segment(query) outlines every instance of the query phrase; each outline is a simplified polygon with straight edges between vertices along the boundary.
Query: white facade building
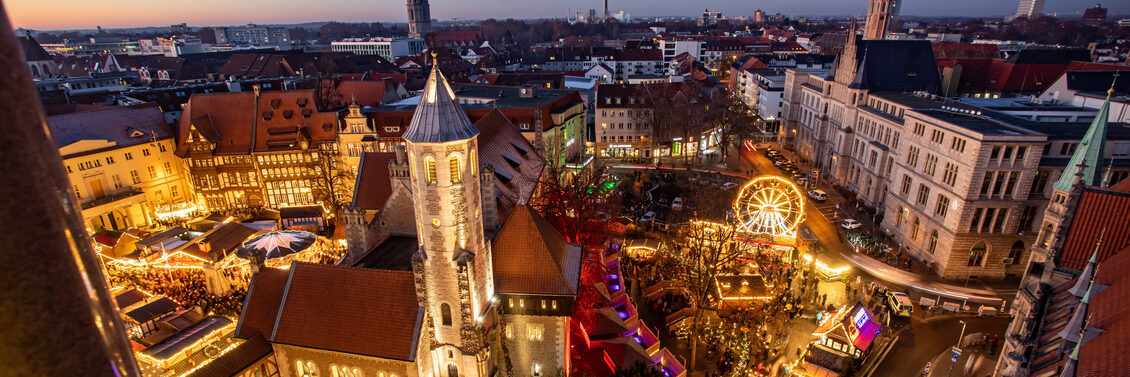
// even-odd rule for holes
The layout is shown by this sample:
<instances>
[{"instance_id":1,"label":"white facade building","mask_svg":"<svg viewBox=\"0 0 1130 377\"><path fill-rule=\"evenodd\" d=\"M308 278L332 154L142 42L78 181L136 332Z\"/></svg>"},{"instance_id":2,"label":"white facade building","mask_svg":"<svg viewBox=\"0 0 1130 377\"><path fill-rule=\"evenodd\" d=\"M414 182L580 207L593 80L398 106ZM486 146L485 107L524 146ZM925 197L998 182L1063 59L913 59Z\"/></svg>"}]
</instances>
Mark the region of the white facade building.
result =
<instances>
[{"instance_id":1,"label":"white facade building","mask_svg":"<svg viewBox=\"0 0 1130 377\"><path fill-rule=\"evenodd\" d=\"M402 56L416 55L422 52L426 49L426 45L423 39L417 38L348 38L341 41L337 41L331 42L331 51L338 52L348 52L360 55L378 55L391 62Z\"/></svg>"}]
</instances>

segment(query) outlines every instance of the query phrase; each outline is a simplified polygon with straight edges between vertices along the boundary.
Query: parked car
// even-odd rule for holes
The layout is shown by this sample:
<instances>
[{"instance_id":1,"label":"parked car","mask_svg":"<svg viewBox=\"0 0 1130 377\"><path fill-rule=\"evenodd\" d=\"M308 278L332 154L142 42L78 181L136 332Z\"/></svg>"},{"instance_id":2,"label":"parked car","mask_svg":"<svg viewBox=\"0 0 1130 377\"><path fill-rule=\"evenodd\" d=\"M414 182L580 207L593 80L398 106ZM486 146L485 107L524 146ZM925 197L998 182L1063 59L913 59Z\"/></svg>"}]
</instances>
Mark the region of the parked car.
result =
<instances>
[{"instance_id":1,"label":"parked car","mask_svg":"<svg viewBox=\"0 0 1130 377\"><path fill-rule=\"evenodd\" d=\"M775 166L780 167L781 167L788 163L788 161L783 159L779 159L781 160L776 160L774 163Z\"/></svg>"},{"instance_id":2,"label":"parked car","mask_svg":"<svg viewBox=\"0 0 1130 377\"><path fill-rule=\"evenodd\" d=\"M672 202L671 206L672 210L681 210L683 207L683 199L680 197L676 197Z\"/></svg>"},{"instance_id":3,"label":"parked car","mask_svg":"<svg viewBox=\"0 0 1130 377\"><path fill-rule=\"evenodd\" d=\"M816 190L811 190L807 192L808 197L818 202L824 202L827 198L827 193L821 190L815 189Z\"/></svg>"},{"instance_id":4,"label":"parked car","mask_svg":"<svg viewBox=\"0 0 1130 377\"><path fill-rule=\"evenodd\" d=\"M807 178L802 176L803 177L797 178L795 178L795 183L800 186L807 186L808 180Z\"/></svg>"},{"instance_id":5,"label":"parked car","mask_svg":"<svg viewBox=\"0 0 1130 377\"><path fill-rule=\"evenodd\" d=\"M859 221L852 219L846 219L842 221L841 226L846 230L852 230L860 228L862 225Z\"/></svg>"},{"instance_id":6,"label":"parked car","mask_svg":"<svg viewBox=\"0 0 1130 377\"><path fill-rule=\"evenodd\" d=\"M737 187L739 185L733 182L726 182L722 184L721 188L724 190L731 190Z\"/></svg>"},{"instance_id":7,"label":"parked car","mask_svg":"<svg viewBox=\"0 0 1130 377\"><path fill-rule=\"evenodd\" d=\"M893 314L902 317L910 317L913 310L913 306L911 301L906 293L902 292L890 291L886 293L887 304Z\"/></svg>"},{"instance_id":8,"label":"parked car","mask_svg":"<svg viewBox=\"0 0 1130 377\"><path fill-rule=\"evenodd\" d=\"M654 211L647 211L646 213L639 218L639 222L650 222L654 220L655 216L656 215Z\"/></svg>"}]
</instances>

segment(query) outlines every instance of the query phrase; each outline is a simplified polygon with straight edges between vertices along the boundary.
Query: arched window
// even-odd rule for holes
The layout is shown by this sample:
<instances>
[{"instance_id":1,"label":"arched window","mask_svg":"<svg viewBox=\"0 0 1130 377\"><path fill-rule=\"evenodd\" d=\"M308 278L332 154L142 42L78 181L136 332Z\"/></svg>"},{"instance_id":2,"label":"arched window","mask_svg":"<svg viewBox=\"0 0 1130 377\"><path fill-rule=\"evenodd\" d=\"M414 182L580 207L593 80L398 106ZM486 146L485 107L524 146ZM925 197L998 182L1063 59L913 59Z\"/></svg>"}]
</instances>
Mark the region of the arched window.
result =
<instances>
[{"instance_id":1,"label":"arched window","mask_svg":"<svg viewBox=\"0 0 1130 377\"><path fill-rule=\"evenodd\" d=\"M450 177L452 182L461 182L461 164L458 156L452 156L449 160Z\"/></svg>"},{"instance_id":2,"label":"arched window","mask_svg":"<svg viewBox=\"0 0 1130 377\"><path fill-rule=\"evenodd\" d=\"M981 266L987 253L987 244L983 241L978 241L972 248L970 254L967 266Z\"/></svg>"},{"instance_id":3,"label":"arched window","mask_svg":"<svg viewBox=\"0 0 1130 377\"><path fill-rule=\"evenodd\" d=\"M1040 237L1039 245L1044 248L1046 248L1050 246L1052 238L1054 234L1054 229L1052 224L1048 223L1041 232Z\"/></svg>"},{"instance_id":4,"label":"arched window","mask_svg":"<svg viewBox=\"0 0 1130 377\"><path fill-rule=\"evenodd\" d=\"M446 326L452 326L452 316L450 307L448 303L443 303L440 308L441 312L442 324Z\"/></svg>"},{"instance_id":5,"label":"arched window","mask_svg":"<svg viewBox=\"0 0 1130 377\"><path fill-rule=\"evenodd\" d=\"M903 219L903 207L899 206L896 213L895 224L896 228L900 227Z\"/></svg>"},{"instance_id":6,"label":"arched window","mask_svg":"<svg viewBox=\"0 0 1130 377\"><path fill-rule=\"evenodd\" d=\"M919 217L915 217L912 227L911 232L911 239L916 240L919 232L920 225L921 225Z\"/></svg>"},{"instance_id":7,"label":"arched window","mask_svg":"<svg viewBox=\"0 0 1130 377\"><path fill-rule=\"evenodd\" d=\"M938 240L938 230L933 230L930 235L928 241L928 252L932 254L935 252L937 246Z\"/></svg>"},{"instance_id":8,"label":"arched window","mask_svg":"<svg viewBox=\"0 0 1130 377\"><path fill-rule=\"evenodd\" d=\"M296 375L299 377L319 377L317 366L311 361L296 360Z\"/></svg>"},{"instance_id":9,"label":"arched window","mask_svg":"<svg viewBox=\"0 0 1130 377\"><path fill-rule=\"evenodd\" d=\"M436 183L436 162L434 158L429 156L425 158L426 179L426 183L431 184Z\"/></svg>"},{"instance_id":10,"label":"arched window","mask_svg":"<svg viewBox=\"0 0 1130 377\"><path fill-rule=\"evenodd\" d=\"M1025 250L1025 246L1023 241L1018 240L1014 242L1010 250L1009 256L1010 262L1009 264L1015 264L1019 263L1022 256Z\"/></svg>"},{"instance_id":11,"label":"arched window","mask_svg":"<svg viewBox=\"0 0 1130 377\"><path fill-rule=\"evenodd\" d=\"M470 153L469 165L470 163L472 177L473 177L477 175L477 168L478 162L476 158L476 151L472 149Z\"/></svg>"},{"instance_id":12,"label":"arched window","mask_svg":"<svg viewBox=\"0 0 1130 377\"><path fill-rule=\"evenodd\" d=\"M34 65L31 65L31 69L33 76L34 77L38 77L40 76L38 66Z\"/></svg>"}]
</instances>

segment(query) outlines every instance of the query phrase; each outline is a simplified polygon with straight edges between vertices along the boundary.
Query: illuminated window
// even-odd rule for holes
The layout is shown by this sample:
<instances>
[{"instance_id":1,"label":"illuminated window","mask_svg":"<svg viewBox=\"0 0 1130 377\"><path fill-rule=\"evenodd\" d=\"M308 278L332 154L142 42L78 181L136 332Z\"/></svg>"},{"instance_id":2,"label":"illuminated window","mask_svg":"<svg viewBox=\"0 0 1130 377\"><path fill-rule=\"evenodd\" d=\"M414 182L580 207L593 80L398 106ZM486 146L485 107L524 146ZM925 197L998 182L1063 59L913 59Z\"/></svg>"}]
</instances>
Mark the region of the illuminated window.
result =
<instances>
[{"instance_id":1,"label":"illuminated window","mask_svg":"<svg viewBox=\"0 0 1130 377\"><path fill-rule=\"evenodd\" d=\"M979 266L983 263L985 254L987 254L987 246L984 241L979 241L972 247L969 258L967 266Z\"/></svg>"},{"instance_id":2,"label":"illuminated window","mask_svg":"<svg viewBox=\"0 0 1130 377\"><path fill-rule=\"evenodd\" d=\"M544 331L544 324L527 324L527 331L529 336L529 340L534 341L538 341L542 340Z\"/></svg>"},{"instance_id":3,"label":"illuminated window","mask_svg":"<svg viewBox=\"0 0 1130 377\"><path fill-rule=\"evenodd\" d=\"M449 160L450 177L452 182L461 182L461 165L458 156L452 156Z\"/></svg>"},{"instance_id":4,"label":"illuminated window","mask_svg":"<svg viewBox=\"0 0 1130 377\"><path fill-rule=\"evenodd\" d=\"M430 156L425 158L426 178L426 183L432 184L436 183L436 163L434 159Z\"/></svg>"},{"instance_id":5,"label":"illuminated window","mask_svg":"<svg viewBox=\"0 0 1130 377\"><path fill-rule=\"evenodd\" d=\"M556 300L552 300L552 309L557 309L557 302Z\"/></svg>"},{"instance_id":6,"label":"illuminated window","mask_svg":"<svg viewBox=\"0 0 1130 377\"><path fill-rule=\"evenodd\" d=\"M937 230L933 230L930 235L928 242L928 252L932 254L935 252L937 246L938 240L938 234Z\"/></svg>"},{"instance_id":7,"label":"illuminated window","mask_svg":"<svg viewBox=\"0 0 1130 377\"><path fill-rule=\"evenodd\" d=\"M508 324L505 325L504 334L507 339L509 339L513 338L513 329L512 325L508 323Z\"/></svg>"},{"instance_id":8,"label":"illuminated window","mask_svg":"<svg viewBox=\"0 0 1130 377\"><path fill-rule=\"evenodd\" d=\"M478 162L476 158L476 154L475 150L471 150L470 155L469 163L471 167L471 172L473 177L476 176L477 172L477 166Z\"/></svg>"},{"instance_id":9,"label":"illuminated window","mask_svg":"<svg viewBox=\"0 0 1130 377\"><path fill-rule=\"evenodd\" d=\"M318 377L319 375L318 370L314 362L310 361L296 360L296 375L299 377Z\"/></svg>"},{"instance_id":10,"label":"illuminated window","mask_svg":"<svg viewBox=\"0 0 1130 377\"><path fill-rule=\"evenodd\" d=\"M363 377L362 371L358 368L354 367L340 366L336 365L332 365L331 369L333 377ZM383 372L379 375L383 377L384 373Z\"/></svg>"}]
</instances>

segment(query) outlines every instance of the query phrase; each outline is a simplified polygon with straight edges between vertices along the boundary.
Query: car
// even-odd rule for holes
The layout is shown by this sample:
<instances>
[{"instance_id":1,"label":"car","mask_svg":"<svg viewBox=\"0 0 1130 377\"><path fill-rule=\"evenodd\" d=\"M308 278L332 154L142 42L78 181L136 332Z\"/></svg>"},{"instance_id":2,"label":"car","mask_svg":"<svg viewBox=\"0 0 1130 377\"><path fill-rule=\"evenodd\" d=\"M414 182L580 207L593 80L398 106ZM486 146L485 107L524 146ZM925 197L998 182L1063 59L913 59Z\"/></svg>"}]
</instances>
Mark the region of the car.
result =
<instances>
[{"instance_id":1,"label":"car","mask_svg":"<svg viewBox=\"0 0 1130 377\"><path fill-rule=\"evenodd\" d=\"M808 180L807 178L802 176L803 177L795 178L795 183L798 185L803 186L807 186Z\"/></svg>"},{"instance_id":2,"label":"car","mask_svg":"<svg viewBox=\"0 0 1130 377\"><path fill-rule=\"evenodd\" d=\"M683 200L681 197L677 197L672 201L671 206L672 210L681 210L683 207Z\"/></svg>"},{"instance_id":3,"label":"car","mask_svg":"<svg viewBox=\"0 0 1130 377\"><path fill-rule=\"evenodd\" d=\"M852 230L860 228L862 225L859 221L852 219L846 219L841 222L841 227L846 230Z\"/></svg>"},{"instance_id":4,"label":"car","mask_svg":"<svg viewBox=\"0 0 1130 377\"><path fill-rule=\"evenodd\" d=\"M887 304L892 313L900 317L910 317L913 311L913 305L908 295L904 292L888 291L886 294Z\"/></svg>"},{"instance_id":5,"label":"car","mask_svg":"<svg viewBox=\"0 0 1130 377\"><path fill-rule=\"evenodd\" d=\"M823 202L827 199L827 193L821 190L816 189L810 190L807 194L809 198L813 199L814 201Z\"/></svg>"},{"instance_id":6,"label":"car","mask_svg":"<svg viewBox=\"0 0 1130 377\"><path fill-rule=\"evenodd\" d=\"M648 211L640 217L638 221L641 222L650 222L654 220L655 216L656 215L654 211Z\"/></svg>"},{"instance_id":7,"label":"car","mask_svg":"<svg viewBox=\"0 0 1130 377\"><path fill-rule=\"evenodd\" d=\"M724 190L731 190L737 187L738 186L736 183L732 182L726 182L722 184L721 188Z\"/></svg>"},{"instance_id":8,"label":"car","mask_svg":"<svg viewBox=\"0 0 1130 377\"><path fill-rule=\"evenodd\" d=\"M780 159L782 160L776 160L774 163L775 166L780 167L781 167L788 163L788 161L786 160Z\"/></svg>"}]
</instances>

